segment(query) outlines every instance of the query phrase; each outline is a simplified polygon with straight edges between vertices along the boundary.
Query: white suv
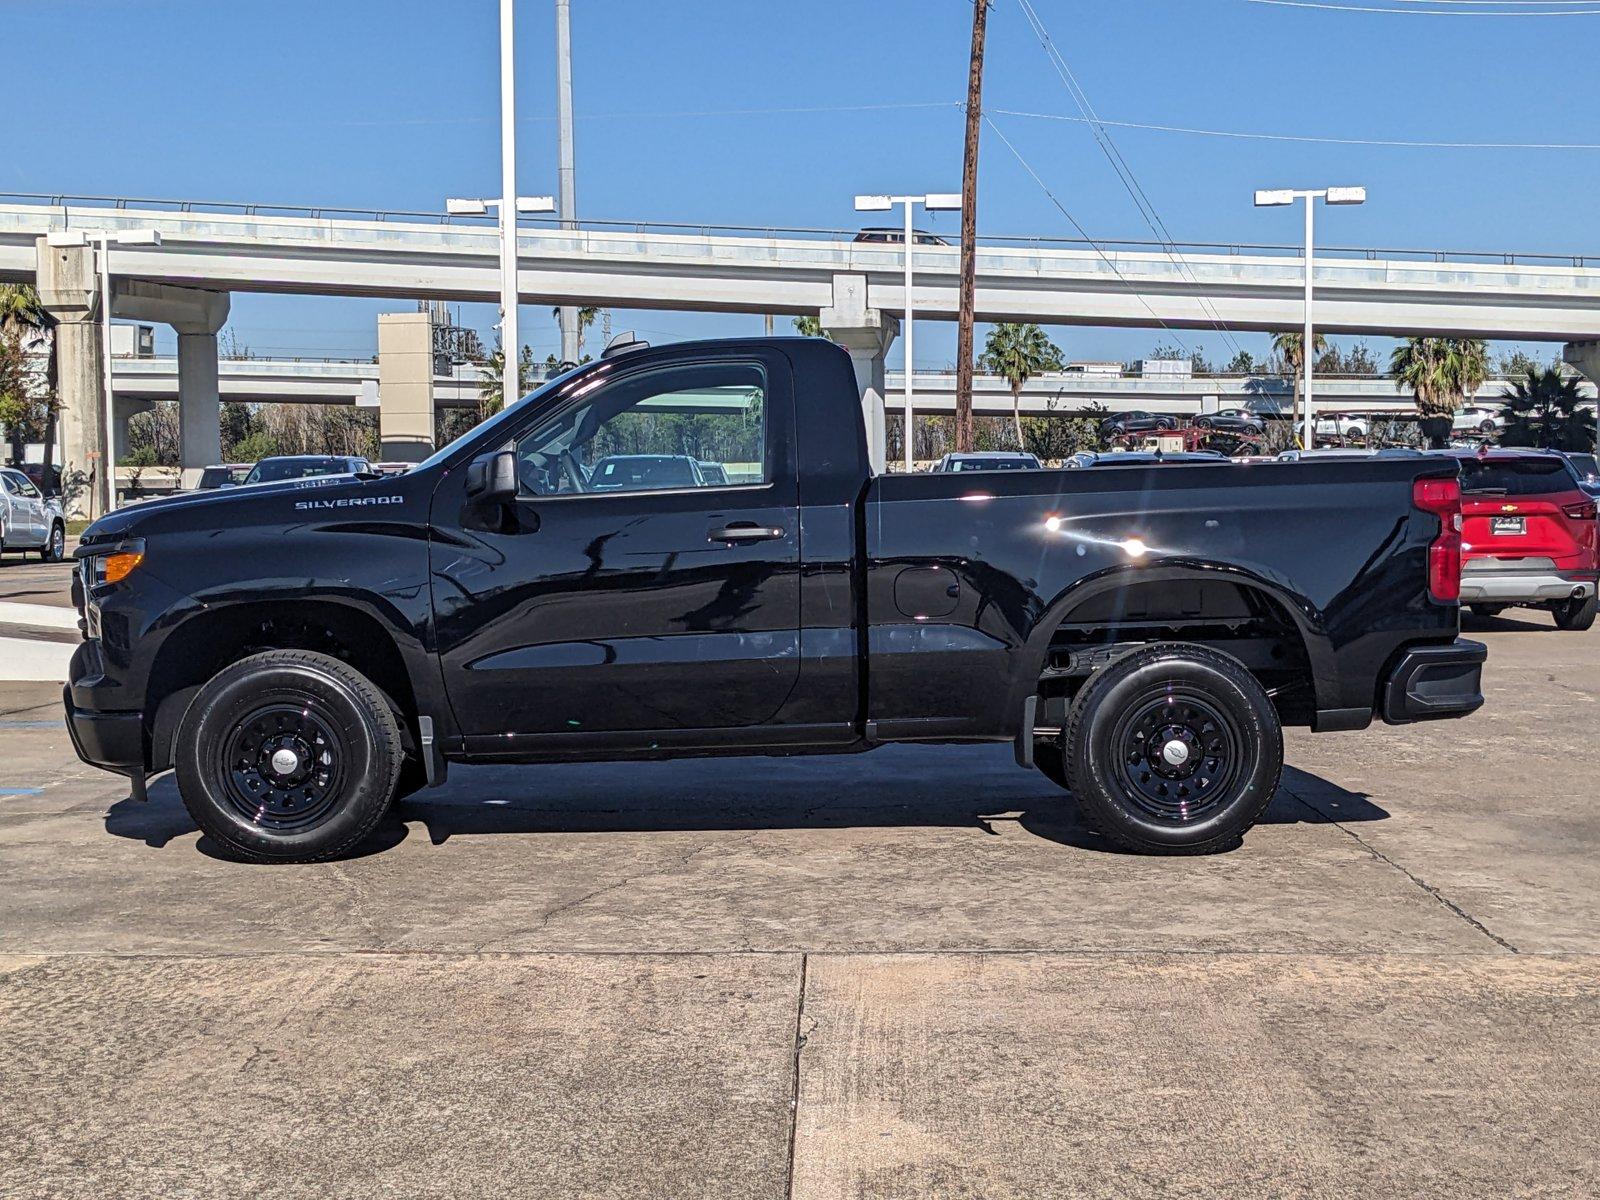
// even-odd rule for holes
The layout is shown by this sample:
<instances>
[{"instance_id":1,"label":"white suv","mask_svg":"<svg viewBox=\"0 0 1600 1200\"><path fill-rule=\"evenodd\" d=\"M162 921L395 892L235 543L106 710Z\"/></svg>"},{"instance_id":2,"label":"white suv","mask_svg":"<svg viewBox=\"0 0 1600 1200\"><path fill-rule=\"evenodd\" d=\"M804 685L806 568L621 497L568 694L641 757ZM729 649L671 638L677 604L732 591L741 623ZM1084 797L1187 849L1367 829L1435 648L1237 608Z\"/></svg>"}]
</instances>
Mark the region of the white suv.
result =
<instances>
[{"instance_id":1,"label":"white suv","mask_svg":"<svg viewBox=\"0 0 1600 1200\"><path fill-rule=\"evenodd\" d=\"M45 561L60 561L65 555L65 520L60 501L55 498L46 498L26 475L12 468L0 468L0 551L37 549Z\"/></svg>"}]
</instances>

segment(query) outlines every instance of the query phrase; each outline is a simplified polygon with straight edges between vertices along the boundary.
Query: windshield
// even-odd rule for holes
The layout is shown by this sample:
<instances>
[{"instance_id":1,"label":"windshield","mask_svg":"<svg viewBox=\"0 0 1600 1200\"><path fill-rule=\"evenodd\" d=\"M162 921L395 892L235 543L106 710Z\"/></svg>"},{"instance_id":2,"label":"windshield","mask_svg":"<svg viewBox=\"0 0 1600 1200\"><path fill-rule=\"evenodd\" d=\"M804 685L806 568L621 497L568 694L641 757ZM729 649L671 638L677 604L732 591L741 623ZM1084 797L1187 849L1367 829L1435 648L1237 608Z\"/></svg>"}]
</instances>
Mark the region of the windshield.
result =
<instances>
[{"instance_id":1,"label":"windshield","mask_svg":"<svg viewBox=\"0 0 1600 1200\"><path fill-rule=\"evenodd\" d=\"M421 471L441 463L451 456L466 440L503 427L511 423L529 406L538 404L557 386L577 373L588 369L593 364L586 363L554 376L513 404L504 408L486 421L475 426L435 452L424 461L411 468L411 472Z\"/></svg>"},{"instance_id":2,"label":"windshield","mask_svg":"<svg viewBox=\"0 0 1600 1200\"><path fill-rule=\"evenodd\" d=\"M245 480L247 484L350 473L349 461L341 458L293 458L289 459L267 459L257 463Z\"/></svg>"},{"instance_id":3,"label":"windshield","mask_svg":"<svg viewBox=\"0 0 1600 1200\"><path fill-rule=\"evenodd\" d=\"M1523 496L1575 490L1576 478L1564 458L1530 458L1488 459L1466 458L1462 460L1461 479L1463 493Z\"/></svg>"}]
</instances>

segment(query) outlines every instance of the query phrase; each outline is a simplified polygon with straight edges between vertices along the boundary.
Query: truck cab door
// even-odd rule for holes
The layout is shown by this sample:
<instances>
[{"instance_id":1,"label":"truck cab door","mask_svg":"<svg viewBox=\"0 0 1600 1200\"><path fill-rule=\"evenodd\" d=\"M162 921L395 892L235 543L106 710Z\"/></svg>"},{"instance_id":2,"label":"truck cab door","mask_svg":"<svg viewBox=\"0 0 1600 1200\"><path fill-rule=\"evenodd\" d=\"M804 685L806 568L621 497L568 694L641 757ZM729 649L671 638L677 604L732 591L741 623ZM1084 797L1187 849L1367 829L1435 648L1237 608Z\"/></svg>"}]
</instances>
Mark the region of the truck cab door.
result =
<instances>
[{"instance_id":1,"label":"truck cab door","mask_svg":"<svg viewBox=\"0 0 1600 1200\"><path fill-rule=\"evenodd\" d=\"M753 351L747 357L676 360L627 370L626 361L584 378L495 447L513 450L519 479L516 499L484 507L467 495L463 470L451 472L434 496L431 569L439 655L450 702L469 751L510 753L697 743L738 736L772 720L798 679L800 570L798 487L792 443L793 373L782 354Z\"/></svg>"}]
</instances>

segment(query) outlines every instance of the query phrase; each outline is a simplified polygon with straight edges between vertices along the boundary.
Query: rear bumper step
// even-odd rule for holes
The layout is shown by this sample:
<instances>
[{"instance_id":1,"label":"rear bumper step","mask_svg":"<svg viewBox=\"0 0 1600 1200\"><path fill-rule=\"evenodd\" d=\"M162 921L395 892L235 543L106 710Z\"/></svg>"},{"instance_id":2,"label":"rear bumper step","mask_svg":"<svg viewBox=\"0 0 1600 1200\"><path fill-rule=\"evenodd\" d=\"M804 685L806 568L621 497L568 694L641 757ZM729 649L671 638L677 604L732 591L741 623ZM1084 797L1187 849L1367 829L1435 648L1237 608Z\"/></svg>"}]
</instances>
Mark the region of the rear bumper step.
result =
<instances>
[{"instance_id":1,"label":"rear bumper step","mask_svg":"<svg viewBox=\"0 0 1600 1200\"><path fill-rule=\"evenodd\" d=\"M1484 702L1481 690L1481 669L1487 655L1487 647L1481 643L1459 638L1453 644L1417 647L1403 654L1390 674L1383 691L1383 719L1391 725L1425 720L1461 717L1477 710Z\"/></svg>"}]
</instances>

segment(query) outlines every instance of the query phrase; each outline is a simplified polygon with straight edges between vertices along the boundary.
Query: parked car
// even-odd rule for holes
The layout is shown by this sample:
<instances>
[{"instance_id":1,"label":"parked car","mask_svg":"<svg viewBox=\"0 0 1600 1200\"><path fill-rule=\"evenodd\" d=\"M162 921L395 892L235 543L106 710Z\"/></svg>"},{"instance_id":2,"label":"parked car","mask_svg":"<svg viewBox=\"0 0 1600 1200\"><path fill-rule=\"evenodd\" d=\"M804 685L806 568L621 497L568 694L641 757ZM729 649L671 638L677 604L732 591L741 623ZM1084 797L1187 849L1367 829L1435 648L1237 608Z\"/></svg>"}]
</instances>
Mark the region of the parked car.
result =
<instances>
[{"instance_id":1,"label":"parked car","mask_svg":"<svg viewBox=\"0 0 1600 1200\"><path fill-rule=\"evenodd\" d=\"M1113 414L1102 421L1098 432L1103 439L1137 432L1170 431L1178 429L1180 423L1175 415L1159 414L1141 410L1134 410Z\"/></svg>"},{"instance_id":2,"label":"parked car","mask_svg":"<svg viewBox=\"0 0 1600 1200\"><path fill-rule=\"evenodd\" d=\"M1065 468L1075 469L1098 467L1200 462L1211 463L1232 461L1226 456L1216 451L1201 450L1166 453L1155 451L1091 452L1079 452L1068 457L1063 464Z\"/></svg>"},{"instance_id":3,"label":"parked car","mask_svg":"<svg viewBox=\"0 0 1600 1200\"><path fill-rule=\"evenodd\" d=\"M46 496L20 469L0 467L0 552L37 550L44 561L59 561L65 556L65 517L59 498Z\"/></svg>"},{"instance_id":4,"label":"parked car","mask_svg":"<svg viewBox=\"0 0 1600 1200\"><path fill-rule=\"evenodd\" d=\"M245 482L251 471L251 464L221 464L204 467L194 490L204 491L237 486Z\"/></svg>"},{"instance_id":5,"label":"parked car","mask_svg":"<svg viewBox=\"0 0 1600 1200\"><path fill-rule=\"evenodd\" d=\"M856 234L853 240L857 243L882 243L899 245L904 243L904 230L897 227L865 227ZM913 230L913 238L916 245L946 246L950 244L946 239L925 231Z\"/></svg>"},{"instance_id":6,"label":"parked car","mask_svg":"<svg viewBox=\"0 0 1600 1200\"><path fill-rule=\"evenodd\" d=\"M61 480L62 472L59 465L51 464L47 469L43 463L25 463L17 465L15 469L21 471L41 492L46 497L59 497L61 493Z\"/></svg>"},{"instance_id":7,"label":"parked car","mask_svg":"<svg viewBox=\"0 0 1600 1200\"><path fill-rule=\"evenodd\" d=\"M930 470L935 473L987 471L1035 470L1042 468L1039 459L1031 453L1015 452L974 452L958 454L954 453L944 455Z\"/></svg>"},{"instance_id":8,"label":"parked car","mask_svg":"<svg viewBox=\"0 0 1600 1200\"><path fill-rule=\"evenodd\" d=\"M725 465L718 462L709 462L701 460L698 464L703 480L707 486L720 486L727 485L730 481Z\"/></svg>"},{"instance_id":9,"label":"parked car","mask_svg":"<svg viewBox=\"0 0 1600 1200\"><path fill-rule=\"evenodd\" d=\"M1108 844L1146 852L1203 853L1232 847L1266 809L1281 778L1284 724L1325 731L1466 715L1479 707L1483 645L1459 640L1459 493L1457 465L1432 456L1238 467L1222 460L1122 470L986 472L975 478L873 473L852 360L822 338L682 343L599 358L547 383L398 478L341 477L309 491L291 482L169 498L103 516L84 533L74 597L87 631L70 664L65 710L76 749L87 762L129 775L140 798L148 775L174 768L183 804L219 852L254 861L298 861L346 854L376 827L396 796L444 779L450 763L666 758L685 755L850 753L893 742L998 742L1063 786ZM615 437L680 445L681 427L659 413L692 413L735 449L759 485L654 491L654 480L603 490L572 465Z\"/></svg>"},{"instance_id":10,"label":"parked car","mask_svg":"<svg viewBox=\"0 0 1600 1200\"><path fill-rule=\"evenodd\" d=\"M1587 491L1600 485L1600 461L1594 453L1565 452L1565 456L1573 466L1581 484Z\"/></svg>"},{"instance_id":11,"label":"parked car","mask_svg":"<svg viewBox=\"0 0 1600 1200\"><path fill-rule=\"evenodd\" d=\"M1463 499L1462 599L1477 615L1492 616L1509 606L1542 607L1552 612L1559 628L1585 631L1595 623L1600 565L1595 498L1584 491L1569 460L1558 452L1501 448L1483 451L1444 451L1460 463Z\"/></svg>"},{"instance_id":12,"label":"parked car","mask_svg":"<svg viewBox=\"0 0 1600 1200\"><path fill-rule=\"evenodd\" d=\"M1402 447L1366 448L1319 448L1309 451L1297 448L1287 449L1279 452L1276 460L1286 462L1301 462L1403 458L1422 458L1424 451Z\"/></svg>"},{"instance_id":13,"label":"parked car","mask_svg":"<svg viewBox=\"0 0 1600 1200\"><path fill-rule=\"evenodd\" d=\"M1315 432L1317 436L1349 439L1365 439L1368 435L1370 426L1367 418L1337 414L1330 414L1324 417L1318 417L1315 422Z\"/></svg>"},{"instance_id":14,"label":"parked car","mask_svg":"<svg viewBox=\"0 0 1600 1200\"><path fill-rule=\"evenodd\" d=\"M251 468L243 483L247 485L310 478L344 475L373 475L370 463L364 458L352 456L322 455L280 456L264 458Z\"/></svg>"},{"instance_id":15,"label":"parked car","mask_svg":"<svg viewBox=\"0 0 1600 1200\"><path fill-rule=\"evenodd\" d=\"M409 462L383 461L372 464L372 470L376 473L383 476L392 476L404 474L411 469L414 464Z\"/></svg>"},{"instance_id":16,"label":"parked car","mask_svg":"<svg viewBox=\"0 0 1600 1200\"><path fill-rule=\"evenodd\" d=\"M1503 408L1499 405L1470 404L1456 410L1452 418L1451 428L1453 433L1469 433L1492 434L1504 429Z\"/></svg>"},{"instance_id":17,"label":"parked car","mask_svg":"<svg viewBox=\"0 0 1600 1200\"><path fill-rule=\"evenodd\" d=\"M1264 434L1266 427L1265 419L1247 408L1228 408L1212 413L1198 415L1192 422L1195 428L1225 432L1235 432L1250 435Z\"/></svg>"},{"instance_id":18,"label":"parked car","mask_svg":"<svg viewBox=\"0 0 1600 1200\"><path fill-rule=\"evenodd\" d=\"M587 489L591 491L630 491L705 487L707 483L698 461L688 455L637 454L602 457L587 476Z\"/></svg>"}]
</instances>

